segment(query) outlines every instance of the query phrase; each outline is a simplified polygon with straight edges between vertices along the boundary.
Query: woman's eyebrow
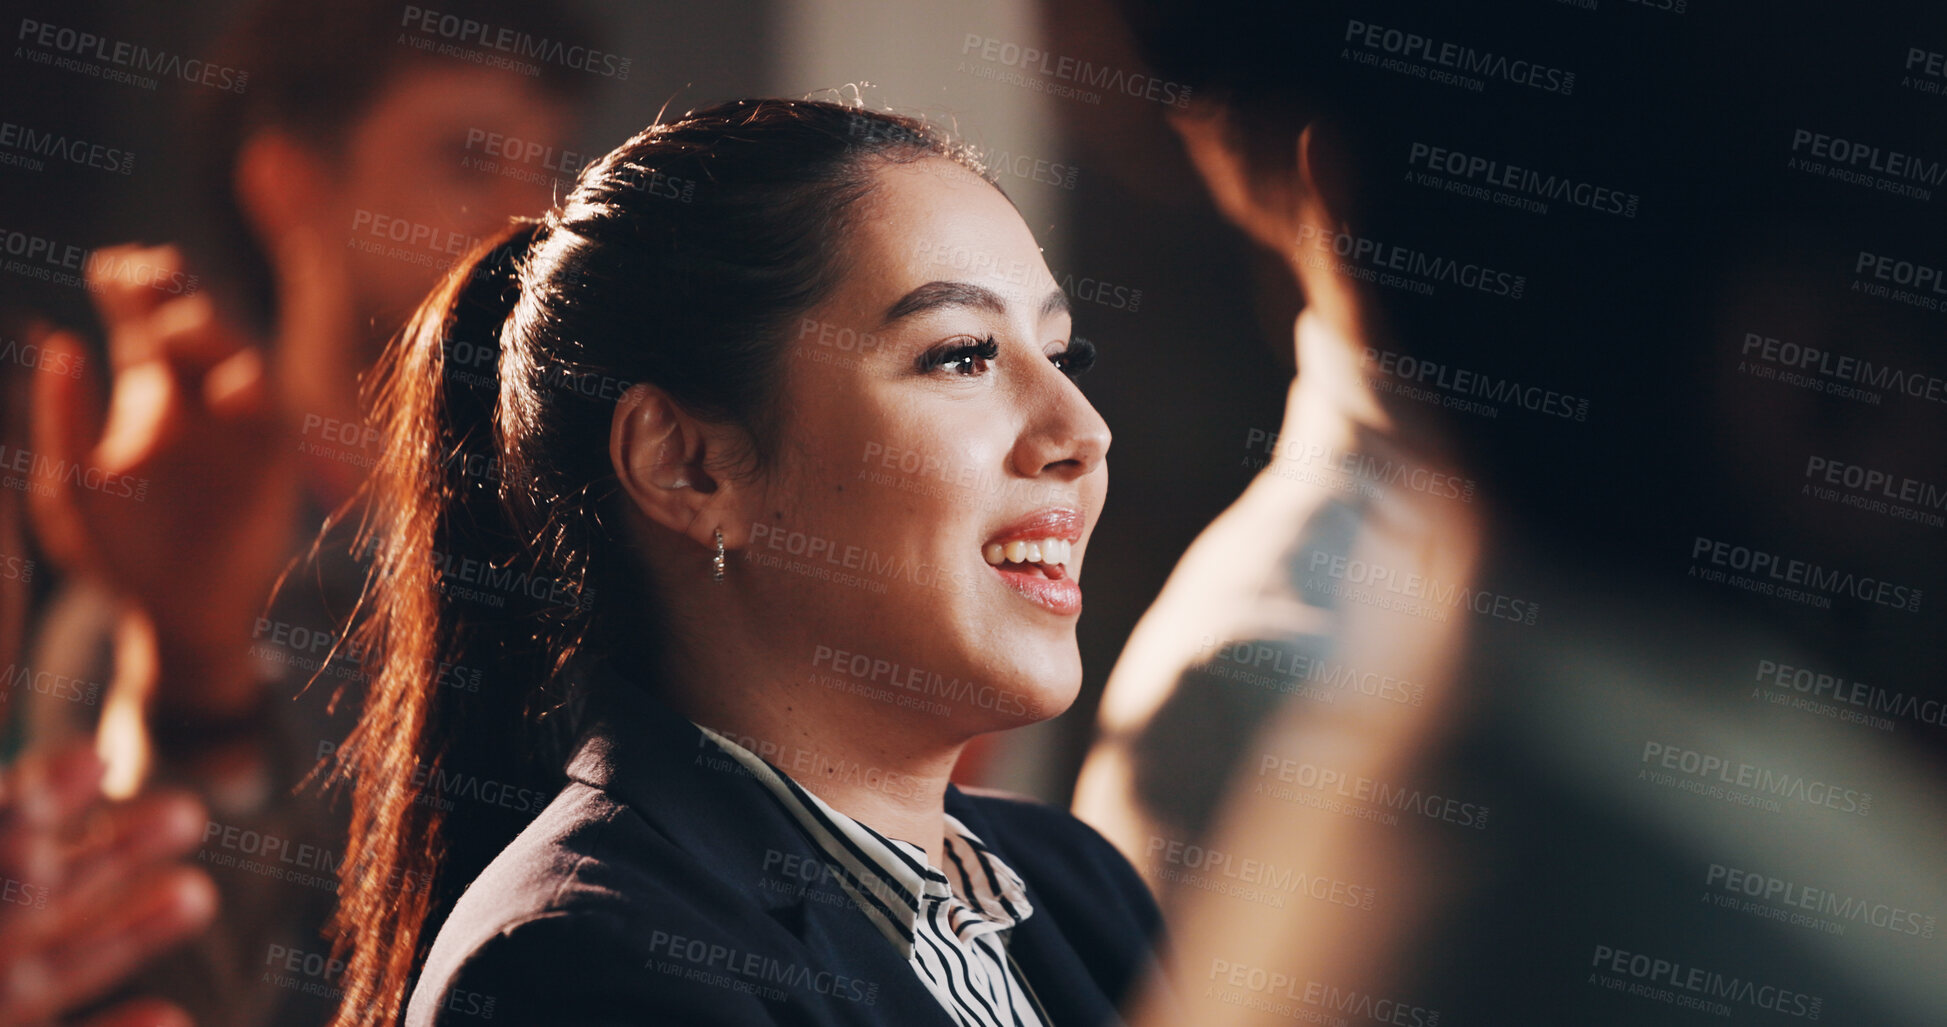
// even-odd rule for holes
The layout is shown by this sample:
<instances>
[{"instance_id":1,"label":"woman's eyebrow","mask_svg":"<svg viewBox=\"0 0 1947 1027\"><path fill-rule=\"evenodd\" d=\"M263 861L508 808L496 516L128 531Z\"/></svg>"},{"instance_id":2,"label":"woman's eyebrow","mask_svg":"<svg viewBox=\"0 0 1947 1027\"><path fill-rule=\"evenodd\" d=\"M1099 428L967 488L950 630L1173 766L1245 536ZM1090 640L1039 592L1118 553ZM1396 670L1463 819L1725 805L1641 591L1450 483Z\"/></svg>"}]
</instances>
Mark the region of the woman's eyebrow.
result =
<instances>
[{"instance_id":1,"label":"woman's eyebrow","mask_svg":"<svg viewBox=\"0 0 1947 1027\"><path fill-rule=\"evenodd\" d=\"M916 287L890 306L882 324L888 326L899 320L933 309L950 306L968 307L1004 315L1008 304L1000 295L982 286L966 282L936 280ZM1059 313L1068 313L1070 309L1068 298L1062 290L1055 289L1045 296L1038 315L1043 318Z\"/></svg>"},{"instance_id":2,"label":"woman's eyebrow","mask_svg":"<svg viewBox=\"0 0 1947 1027\"><path fill-rule=\"evenodd\" d=\"M1006 313L1006 303L1000 295L984 287L966 282L936 280L916 287L891 305L887 312L882 327L916 314L942 307L952 306L969 307L999 314Z\"/></svg>"},{"instance_id":3,"label":"woman's eyebrow","mask_svg":"<svg viewBox=\"0 0 1947 1027\"><path fill-rule=\"evenodd\" d=\"M1072 314L1070 304L1067 293L1058 287L1045 296L1041 306L1040 317L1044 319L1057 314Z\"/></svg>"}]
</instances>

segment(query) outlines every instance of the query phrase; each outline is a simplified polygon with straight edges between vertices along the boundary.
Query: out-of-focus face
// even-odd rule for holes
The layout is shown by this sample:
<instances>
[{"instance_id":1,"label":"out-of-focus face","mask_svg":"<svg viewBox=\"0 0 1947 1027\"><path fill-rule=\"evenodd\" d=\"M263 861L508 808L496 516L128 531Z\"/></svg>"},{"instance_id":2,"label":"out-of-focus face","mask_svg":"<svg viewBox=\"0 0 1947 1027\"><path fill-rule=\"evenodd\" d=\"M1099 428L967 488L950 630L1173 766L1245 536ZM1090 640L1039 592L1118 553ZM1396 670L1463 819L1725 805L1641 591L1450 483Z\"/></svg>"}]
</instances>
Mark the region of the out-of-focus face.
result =
<instances>
[{"instance_id":1,"label":"out-of-focus face","mask_svg":"<svg viewBox=\"0 0 1947 1027\"><path fill-rule=\"evenodd\" d=\"M786 341L782 444L735 572L751 576L753 601L774 606L780 646L804 667L805 680L854 697L864 723L895 715L904 725L963 736L1054 716L1073 702L1082 674L1074 630L1083 604L1079 582L1085 547L1105 503L1109 430L1070 377L1087 364L1087 343L1071 346L1068 305L1020 215L998 190L949 160L880 165L845 248L846 276L836 293L802 319Z\"/></svg>"},{"instance_id":2,"label":"out-of-focus face","mask_svg":"<svg viewBox=\"0 0 1947 1027\"><path fill-rule=\"evenodd\" d=\"M352 242L352 279L362 313L402 322L428 293L446 265L465 255L472 243L500 228L511 215L536 216L552 204L557 178L565 191L577 169L561 167L568 121L566 108L517 75L490 69L463 68L451 71L415 70L399 77L355 128L341 157L336 178L340 236Z\"/></svg>"},{"instance_id":3,"label":"out-of-focus face","mask_svg":"<svg viewBox=\"0 0 1947 1027\"><path fill-rule=\"evenodd\" d=\"M348 134L338 154L313 154L321 196L305 206L302 225L320 251L297 264L284 239L264 240L281 267L280 307L298 312L297 323L284 325L279 344L288 398L299 411L356 419L359 377L376 361L387 339L401 326L449 266L516 215L536 216L552 203L555 176L573 179L561 145L569 125L568 108L520 77L497 69L415 68L394 78Z\"/></svg>"}]
</instances>

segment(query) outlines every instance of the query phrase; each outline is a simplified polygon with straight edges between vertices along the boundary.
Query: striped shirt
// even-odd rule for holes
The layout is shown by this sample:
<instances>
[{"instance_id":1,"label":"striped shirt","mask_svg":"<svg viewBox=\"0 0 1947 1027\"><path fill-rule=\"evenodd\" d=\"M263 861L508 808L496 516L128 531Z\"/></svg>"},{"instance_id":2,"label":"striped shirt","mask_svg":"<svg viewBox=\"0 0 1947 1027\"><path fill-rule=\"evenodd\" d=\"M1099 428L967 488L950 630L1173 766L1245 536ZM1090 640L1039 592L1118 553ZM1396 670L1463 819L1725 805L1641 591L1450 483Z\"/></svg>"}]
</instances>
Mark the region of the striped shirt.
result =
<instances>
[{"instance_id":1,"label":"striped shirt","mask_svg":"<svg viewBox=\"0 0 1947 1027\"><path fill-rule=\"evenodd\" d=\"M722 735L699 725L702 732L764 785L824 854L830 874L908 962L918 977L960 1027L1048 1027L1006 949L1010 929L1033 913L1021 878L953 815L945 815L947 872L930 865L923 847L906 841L891 839L833 808L755 754Z\"/></svg>"}]
</instances>

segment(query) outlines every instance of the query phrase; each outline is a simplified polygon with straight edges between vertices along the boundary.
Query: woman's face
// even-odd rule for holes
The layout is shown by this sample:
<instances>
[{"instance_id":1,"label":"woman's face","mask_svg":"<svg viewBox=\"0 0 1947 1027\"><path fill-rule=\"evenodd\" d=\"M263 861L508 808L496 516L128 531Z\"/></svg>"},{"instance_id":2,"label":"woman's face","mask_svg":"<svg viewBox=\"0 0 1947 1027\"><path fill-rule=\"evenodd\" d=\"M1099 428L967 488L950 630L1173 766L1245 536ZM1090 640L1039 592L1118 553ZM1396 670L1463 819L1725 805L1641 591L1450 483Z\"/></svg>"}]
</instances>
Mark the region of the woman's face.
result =
<instances>
[{"instance_id":1,"label":"woman's face","mask_svg":"<svg viewBox=\"0 0 1947 1027\"><path fill-rule=\"evenodd\" d=\"M1052 717L1071 704L1081 680L1075 626L1082 606L1079 571L1106 494L1109 430L1068 374L1078 363L1067 302L1018 212L998 190L949 160L880 165L844 249L846 275L834 295L804 317L786 340L782 442L733 573L750 576L754 601L775 607L780 640L808 683L857 704L861 717L933 724L956 736Z\"/></svg>"}]
</instances>

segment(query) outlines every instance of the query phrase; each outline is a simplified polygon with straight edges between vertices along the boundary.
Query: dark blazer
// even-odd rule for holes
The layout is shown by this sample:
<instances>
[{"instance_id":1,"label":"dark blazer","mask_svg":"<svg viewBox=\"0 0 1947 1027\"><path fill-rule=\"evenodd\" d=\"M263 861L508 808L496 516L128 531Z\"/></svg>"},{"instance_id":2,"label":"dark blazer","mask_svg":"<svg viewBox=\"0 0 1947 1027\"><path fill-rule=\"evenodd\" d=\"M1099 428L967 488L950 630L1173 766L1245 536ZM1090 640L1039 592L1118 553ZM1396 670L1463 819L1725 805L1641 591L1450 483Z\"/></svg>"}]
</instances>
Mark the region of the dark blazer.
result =
<instances>
[{"instance_id":1,"label":"dark blazer","mask_svg":"<svg viewBox=\"0 0 1947 1027\"><path fill-rule=\"evenodd\" d=\"M439 932L408 1005L409 1027L491 1023L570 1025L880 1025L951 1027L952 1020L896 950L825 871L819 851L764 787L672 709L636 686L613 688L567 766L569 784L468 888ZM1064 811L1022 800L974 795L949 787L945 807L1023 877L1034 912L1011 936L1010 951L1054 1027L1120 1024L1115 1008L1147 970L1161 917L1149 892L1123 856L1098 834Z\"/></svg>"}]
</instances>

